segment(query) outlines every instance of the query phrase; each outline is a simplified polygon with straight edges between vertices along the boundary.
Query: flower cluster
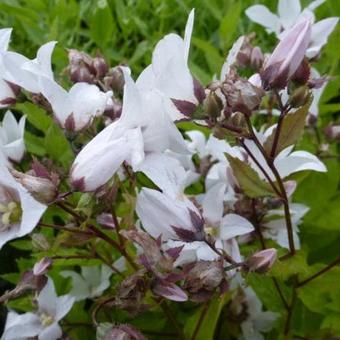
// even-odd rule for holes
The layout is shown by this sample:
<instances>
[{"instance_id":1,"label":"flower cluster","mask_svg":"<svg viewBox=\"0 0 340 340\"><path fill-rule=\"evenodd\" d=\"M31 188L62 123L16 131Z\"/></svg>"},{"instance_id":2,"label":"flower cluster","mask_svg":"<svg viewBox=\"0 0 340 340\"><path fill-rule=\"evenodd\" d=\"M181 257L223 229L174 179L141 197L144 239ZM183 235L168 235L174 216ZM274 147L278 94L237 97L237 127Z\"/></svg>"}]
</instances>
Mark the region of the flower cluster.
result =
<instances>
[{"instance_id":1,"label":"flower cluster","mask_svg":"<svg viewBox=\"0 0 340 340\"><path fill-rule=\"evenodd\" d=\"M13 290L3 296L2 301L21 298L28 291L35 291L34 311L9 310L2 340L25 338L59 339L68 329L62 320L74 305L81 304L91 315L93 325L102 339L141 339L145 338L135 327L111 320L103 311L119 309L134 317L161 307L174 325L178 325L168 310L167 300L183 303L204 304L202 318L210 302L227 298L222 306L228 311L228 323L234 323L233 331L240 339L262 339L263 334L271 331L280 316L262 305L247 277L264 277L277 263L295 255L300 248L299 225L310 208L293 200L298 183L297 173L306 171L327 172L326 166L316 155L297 146L306 127L315 126L318 114L318 102L329 79L322 76L312 67L339 18L328 18L315 23L313 10L324 1L315 1L302 11L299 1L279 0L277 16L260 4L247 8L246 15L280 39L272 52L264 53L253 42L254 36L240 36L230 50L219 75L205 87L192 74L188 63L191 38L194 25L194 9L190 12L183 37L172 33L161 39L154 48L151 64L134 80L128 65L112 66L99 53L94 57L81 51L68 50L69 64L65 72L69 76L65 88L58 83L52 70L52 56L56 41L42 45L33 60L8 49L12 29L0 29L0 108L7 108L0 129L0 248L14 239L25 237L32 244L34 264ZM25 149L26 134L35 118L30 116L25 133L25 114L17 121L21 105L28 102L43 111L45 115L70 145L71 161L66 164ZM339 139L339 126L328 126L325 132L330 141ZM57 296L53 281L62 283L67 295ZM193 338L200 331L200 317ZM281 297L280 286L275 284Z\"/></svg>"}]
</instances>

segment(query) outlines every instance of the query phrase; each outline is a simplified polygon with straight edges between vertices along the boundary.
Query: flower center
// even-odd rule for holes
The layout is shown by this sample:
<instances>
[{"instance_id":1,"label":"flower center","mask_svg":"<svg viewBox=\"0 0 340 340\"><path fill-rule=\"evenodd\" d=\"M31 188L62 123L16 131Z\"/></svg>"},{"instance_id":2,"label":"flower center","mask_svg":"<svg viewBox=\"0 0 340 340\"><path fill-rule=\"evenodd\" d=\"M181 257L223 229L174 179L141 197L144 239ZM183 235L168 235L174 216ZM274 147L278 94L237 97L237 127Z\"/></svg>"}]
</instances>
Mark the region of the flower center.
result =
<instances>
[{"instance_id":1,"label":"flower center","mask_svg":"<svg viewBox=\"0 0 340 340\"><path fill-rule=\"evenodd\" d=\"M54 323L54 318L50 315L46 313L42 313L41 315L40 313L40 318L41 324L45 327L49 326Z\"/></svg>"},{"instance_id":2,"label":"flower center","mask_svg":"<svg viewBox=\"0 0 340 340\"><path fill-rule=\"evenodd\" d=\"M204 227L204 229L205 233L210 235L216 237L219 235L219 228L213 225L206 224Z\"/></svg>"},{"instance_id":3,"label":"flower center","mask_svg":"<svg viewBox=\"0 0 340 340\"><path fill-rule=\"evenodd\" d=\"M5 231L9 229L10 229L11 225L16 223L19 222L22 216L22 211L20 205L16 202L12 201L7 204L0 203L0 216L1 220L0 227L0 231Z\"/></svg>"}]
</instances>

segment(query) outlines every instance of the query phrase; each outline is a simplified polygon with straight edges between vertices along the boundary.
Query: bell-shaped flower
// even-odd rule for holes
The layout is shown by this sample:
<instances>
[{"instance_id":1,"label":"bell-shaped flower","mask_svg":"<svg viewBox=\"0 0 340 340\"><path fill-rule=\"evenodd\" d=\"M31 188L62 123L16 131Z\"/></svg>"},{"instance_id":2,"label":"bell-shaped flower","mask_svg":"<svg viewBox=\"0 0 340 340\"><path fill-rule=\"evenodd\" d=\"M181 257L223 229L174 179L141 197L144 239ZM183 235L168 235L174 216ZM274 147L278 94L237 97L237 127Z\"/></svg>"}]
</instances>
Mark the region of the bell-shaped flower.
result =
<instances>
[{"instance_id":1,"label":"bell-shaped flower","mask_svg":"<svg viewBox=\"0 0 340 340\"><path fill-rule=\"evenodd\" d=\"M164 95L165 99L166 109L172 120L178 120L188 118L195 110L197 106L204 98L204 92L202 87L193 77L190 72L188 65L188 58L194 18L194 10L192 10L189 15L185 30L185 34L184 39L176 34L169 34L159 41L154 50L152 57L152 63L142 72L137 81L137 86L141 89L148 90L157 89Z\"/></svg>"},{"instance_id":2,"label":"bell-shaped flower","mask_svg":"<svg viewBox=\"0 0 340 340\"><path fill-rule=\"evenodd\" d=\"M42 92L41 85L39 79L42 76L52 80L54 79L51 63L51 58L56 42L57 41L51 41L41 46L37 52L37 55L35 59L31 60L21 54L14 52L7 52L3 55L4 77L6 80L21 87L27 91L33 93L38 93Z\"/></svg>"},{"instance_id":3,"label":"bell-shaped flower","mask_svg":"<svg viewBox=\"0 0 340 340\"><path fill-rule=\"evenodd\" d=\"M112 96L111 90L105 93L100 91L97 86L86 83L75 83L68 92L64 89L52 79L45 77L40 77L41 92L51 105L55 117L61 127L71 131L79 131L87 127L92 122L94 118L103 114Z\"/></svg>"},{"instance_id":4,"label":"bell-shaped flower","mask_svg":"<svg viewBox=\"0 0 340 340\"><path fill-rule=\"evenodd\" d=\"M187 149L183 137L165 112L163 98L161 94L157 91L141 92L133 81L128 72L124 69L125 77L125 82L122 113L120 119L114 122L102 131L83 148L74 161L71 171L71 179L74 186L81 190L90 191L95 190L106 183L116 172L124 161L131 165L134 170L137 170L138 166L143 161L145 154L162 152L168 150L180 153L187 153Z\"/></svg>"},{"instance_id":5,"label":"bell-shaped flower","mask_svg":"<svg viewBox=\"0 0 340 340\"><path fill-rule=\"evenodd\" d=\"M30 233L38 223L42 215L47 207L34 199L23 186L16 181L5 166L1 166L0 169L0 248L7 242L13 239L24 236Z\"/></svg>"},{"instance_id":6,"label":"bell-shaped flower","mask_svg":"<svg viewBox=\"0 0 340 340\"><path fill-rule=\"evenodd\" d=\"M65 278L72 278L72 288L68 295L74 297L76 301L83 300L89 298L94 298L100 296L110 285L110 277L113 272L109 266L105 265L100 266L87 266L81 267L81 274L71 270L61 271L60 275Z\"/></svg>"},{"instance_id":7,"label":"bell-shaped flower","mask_svg":"<svg viewBox=\"0 0 340 340\"><path fill-rule=\"evenodd\" d=\"M24 155L25 150L24 135L26 117L22 116L18 123L11 111L7 111L4 116L3 120L0 126L0 150L9 161L20 162Z\"/></svg>"},{"instance_id":8,"label":"bell-shaped flower","mask_svg":"<svg viewBox=\"0 0 340 340\"><path fill-rule=\"evenodd\" d=\"M324 0L320 0L312 1L306 8L302 10L300 0L279 0L278 5L278 15L274 14L265 5L253 5L246 10L246 15L253 21L266 28L269 33L273 32L280 38L283 31L288 30L304 18L308 18L312 23L311 39L306 52L306 57L311 58L317 56L322 48L327 42L329 36L334 29L338 21L338 17L327 18L315 23L315 16L313 12L320 5L326 1Z\"/></svg>"},{"instance_id":9,"label":"bell-shaped flower","mask_svg":"<svg viewBox=\"0 0 340 340\"><path fill-rule=\"evenodd\" d=\"M40 340L56 340L62 337L62 330L58 322L69 312L72 307L74 302L74 298L68 295L64 295L59 297L56 294L55 288L52 280L49 278L46 284L37 297L37 302L38 308L36 312L29 312L21 314L11 311L8 314L4 332L1 339L6 340L12 340L32 338L36 337Z\"/></svg>"},{"instance_id":10,"label":"bell-shaped flower","mask_svg":"<svg viewBox=\"0 0 340 340\"><path fill-rule=\"evenodd\" d=\"M16 98L16 91L12 84L11 84L4 79L5 69L3 62L3 57L7 52L8 47L12 30L11 28L4 28L0 30L0 108L6 107L14 103Z\"/></svg>"},{"instance_id":11,"label":"bell-shaped flower","mask_svg":"<svg viewBox=\"0 0 340 340\"><path fill-rule=\"evenodd\" d=\"M273 87L280 89L285 88L288 82L300 65L305 55L310 40L311 32L311 25L309 20L304 20L299 22L290 29L284 32L284 36L268 59L265 60L261 74L262 83L264 88Z\"/></svg>"},{"instance_id":12,"label":"bell-shaped flower","mask_svg":"<svg viewBox=\"0 0 340 340\"><path fill-rule=\"evenodd\" d=\"M254 291L251 287L247 287L243 289L242 294L243 292L243 297L242 301L239 301L238 306L246 306L247 314L246 318L241 322L241 328L242 334L239 339L245 340L250 339L264 339L262 333L266 333L270 331L274 326L274 324L278 317L278 314L270 311L263 311L263 307L261 301L257 296Z\"/></svg>"},{"instance_id":13,"label":"bell-shaped flower","mask_svg":"<svg viewBox=\"0 0 340 340\"><path fill-rule=\"evenodd\" d=\"M265 238L271 239L275 241L282 247L289 249L289 243L286 224L283 209L274 209L267 212L266 219L268 220L263 226L263 231L262 233ZM298 234L299 231L298 226L300 224L303 217L309 210L309 208L303 204L291 203L289 206L292 224L293 230L293 236L295 247L300 250L300 242Z\"/></svg>"},{"instance_id":14,"label":"bell-shaped flower","mask_svg":"<svg viewBox=\"0 0 340 340\"><path fill-rule=\"evenodd\" d=\"M321 172L326 172L327 169L323 163L314 155L306 151L293 151L294 145L291 145L280 152L274 159L274 164L282 179L296 172L310 170ZM244 140L246 146L253 156L261 166L262 168L273 181L275 181L275 177L260 150L252 140ZM275 124L264 132L259 132L255 131L257 138L263 146L275 127ZM260 178L267 180L265 175L256 163L251 157L245 157L253 169L259 174ZM239 159L245 160L244 156Z\"/></svg>"},{"instance_id":15,"label":"bell-shaped flower","mask_svg":"<svg viewBox=\"0 0 340 340\"><path fill-rule=\"evenodd\" d=\"M143 227L152 237L156 238L161 237L163 241L170 239L191 242L200 239L205 235L202 234L203 222L200 212L184 193L186 181L186 173L179 161L164 155L159 155L146 158L145 162L141 164L140 168L162 191L145 188L142 189L137 198L136 208L136 212L142 223Z\"/></svg>"}]
</instances>

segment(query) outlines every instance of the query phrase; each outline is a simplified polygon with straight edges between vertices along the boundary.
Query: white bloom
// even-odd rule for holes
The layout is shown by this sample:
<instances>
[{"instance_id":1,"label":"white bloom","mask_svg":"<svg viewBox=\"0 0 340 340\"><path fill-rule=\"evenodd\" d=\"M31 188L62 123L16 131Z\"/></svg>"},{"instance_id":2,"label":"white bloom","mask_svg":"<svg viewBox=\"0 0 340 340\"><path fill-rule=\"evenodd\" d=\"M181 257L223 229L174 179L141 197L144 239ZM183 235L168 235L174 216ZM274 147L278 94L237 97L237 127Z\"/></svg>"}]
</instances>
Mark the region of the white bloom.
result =
<instances>
[{"instance_id":1,"label":"white bloom","mask_svg":"<svg viewBox=\"0 0 340 340\"><path fill-rule=\"evenodd\" d=\"M283 150L275 157L274 164L281 177L284 178L296 172L310 170L321 172L326 172L327 170L324 164L314 155L306 151L293 151L294 146L290 146ZM244 143L272 180L275 180L275 177L259 149L253 141L246 139ZM270 135L275 125L265 131L264 133L255 131L257 137L262 145L264 144L266 140ZM250 164L258 173L262 179L267 180L263 173L253 160L248 156L248 160Z\"/></svg>"},{"instance_id":2,"label":"white bloom","mask_svg":"<svg viewBox=\"0 0 340 340\"><path fill-rule=\"evenodd\" d=\"M6 107L14 101L16 97L15 93L9 83L4 79L5 69L3 62L3 57L6 53L8 48L9 43L12 30L11 28L2 28L4 29L0 29L0 108L2 108Z\"/></svg>"},{"instance_id":3,"label":"white bloom","mask_svg":"<svg viewBox=\"0 0 340 340\"><path fill-rule=\"evenodd\" d=\"M110 285L110 281L109 279L112 274L111 268L106 265L100 266L87 266L81 267L81 274L76 273L78 272L68 270L66 271L61 271L60 275L65 278L72 278L72 289L68 294L73 297L74 297L76 301L84 300L84 299L97 297L101 295Z\"/></svg>"},{"instance_id":4,"label":"white bloom","mask_svg":"<svg viewBox=\"0 0 340 340\"><path fill-rule=\"evenodd\" d=\"M6 52L3 56L4 74L4 78L8 81L17 85L32 93L41 93L41 85L38 79L42 76L47 78L53 80L53 75L51 63L51 58L56 42L57 41L51 41L41 46L37 52L37 55L35 59L31 60L21 54L14 52Z\"/></svg>"},{"instance_id":5,"label":"white bloom","mask_svg":"<svg viewBox=\"0 0 340 340\"><path fill-rule=\"evenodd\" d=\"M296 24L299 21L305 18L309 19L313 23L311 35L311 40L306 53L307 58L312 58L318 55L322 47L327 43L328 37L334 29L338 21L337 17L328 18L315 23L315 16L313 12L318 6L322 4L325 0L320 0L312 1L303 11L301 8L300 0L279 0L278 5L278 15L272 13L266 6L260 5L253 5L246 10L246 14L250 19L266 28L268 32L273 32L279 37L281 32L290 28Z\"/></svg>"},{"instance_id":6,"label":"white bloom","mask_svg":"<svg viewBox=\"0 0 340 340\"><path fill-rule=\"evenodd\" d=\"M180 153L187 153L187 149L183 137L165 112L163 98L158 92L150 91L147 93L142 93L137 87L128 73L124 70L125 76L125 83L122 114L120 119L111 124L102 131L85 146L75 159L71 172L72 181L80 190L91 191L96 189L107 182L115 173L124 161L131 165L135 171L143 160L145 153L162 152L166 150L171 150Z\"/></svg>"},{"instance_id":7,"label":"white bloom","mask_svg":"<svg viewBox=\"0 0 340 340\"><path fill-rule=\"evenodd\" d=\"M52 279L49 279L45 286L41 291L37 298L38 305L38 309L35 313L29 312L20 315L14 312L10 311L8 315L4 332L1 339L4 340L18 340L31 338L37 336L39 340L58 340L62 335L62 330L58 323L70 310L74 302L74 298L68 295L57 297Z\"/></svg>"},{"instance_id":8,"label":"white bloom","mask_svg":"<svg viewBox=\"0 0 340 340\"><path fill-rule=\"evenodd\" d=\"M267 217L271 220L263 224L263 236L266 238L273 239L282 247L289 249L289 244L286 223L283 209L277 209L268 211ZM297 249L300 249L300 241L298 235L299 230L298 225L300 224L303 217L309 210L309 208L303 204L291 203L289 206L290 211L293 230L293 235L294 243Z\"/></svg>"},{"instance_id":9,"label":"white bloom","mask_svg":"<svg viewBox=\"0 0 340 340\"><path fill-rule=\"evenodd\" d=\"M273 327L274 323L279 315L270 311L263 311L261 302L251 287L248 287L243 290L244 294L244 303L246 303L247 309L247 319L241 323L242 334L239 339L246 340L263 340L264 338L261 333L265 333L270 331Z\"/></svg>"},{"instance_id":10,"label":"white bloom","mask_svg":"<svg viewBox=\"0 0 340 340\"><path fill-rule=\"evenodd\" d=\"M192 10L189 15L185 30L185 34L184 39L176 34L169 34L159 41L154 50L152 58L152 64L145 69L139 77L136 83L139 88L145 91L157 89L166 97L165 103L167 111L172 120L179 120L185 118L193 112L201 99L197 82L193 79L188 66L188 58L194 18L194 10Z\"/></svg>"},{"instance_id":11,"label":"white bloom","mask_svg":"<svg viewBox=\"0 0 340 340\"><path fill-rule=\"evenodd\" d=\"M316 89L312 89L313 99L313 100L309 109L310 114L315 117L318 117L319 111L319 103L323 93L327 85L327 83L324 83L320 88ZM318 71L314 68L311 69L311 74L313 78L318 79L316 78L320 78L320 73L319 75Z\"/></svg>"},{"instance_id":12,"label":"white bloom","mask_svg":"<svg viewBox=\"0 0 340 340\"><path fill-rule=\"evenodd\" d=\"M25 151L24 134L25 125L26 117L22 116L18 123L11 111L7 111L3 119L2 123L0 127L0 150L7 158L9 160L17 162L20 162L23 157Z\"/></svg>"},{"instance_id":13,"label":"white bloom","mask_svg":"<svg viewBox=\"0 0 340 340\"><path fill-rule=\"evenodd\" d=\"M13 239L29 234L38 223L42 215L47 207L34 199L23 186L16 181L5 166L1 166L0 169L0 248L7 242Z\"/></svg>"},{"instance_id":14,"label":"white bloom","mask_svg":"<svg viewBox=\"0 0 340 340\"><path fill-rule=\"evenodd\" d=\"M41 92L51 105L56 119L62 128L73 131L79 131L87 127L95 117L100 116L105 110L112 95L112 91L105 92L101 92L97 86L86 83L75 83L68 92L64 89L52 79L45 77L40 77Z\"/></svg>"}]
</instances>

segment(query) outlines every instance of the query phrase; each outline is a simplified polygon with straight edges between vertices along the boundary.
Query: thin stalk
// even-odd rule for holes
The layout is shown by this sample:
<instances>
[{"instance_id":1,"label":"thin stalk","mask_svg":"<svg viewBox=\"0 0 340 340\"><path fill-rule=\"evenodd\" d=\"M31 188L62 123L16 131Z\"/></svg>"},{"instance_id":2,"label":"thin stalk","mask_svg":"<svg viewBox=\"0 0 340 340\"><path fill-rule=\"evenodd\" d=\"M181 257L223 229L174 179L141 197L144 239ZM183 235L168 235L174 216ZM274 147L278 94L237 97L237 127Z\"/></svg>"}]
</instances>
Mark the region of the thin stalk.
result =
<instances>
[{"instance_id":1,"label":"thin stalk","mask_svg":"<svg viewBox=\"0 0 340 340\"><path fill-rule=\"evenodd\" d=\"M159 305L165 315L171 323L176 330L180 339L185 339L182 329L182 328L176 319L172 311L165 300L163 300Z\"/></svg>"},{"instance_id":2,"label":"thin stalk","mask_svg":"<svg viewBox=\"0 0 340 340\"><path fill-rule=\"evenodd\" d=\"M311 276L308 278L302 281L297 284L297 288L299 288L305 285L311 281L315 279L328 271L332 268L339 264L340 264L340 258L338 258L332 262L324 268Z\"/></svg>"},{"instance_id":3,"label":"thin stalk","mask_svg":"<svg viewBox=\"0 0 340 340\"><path fill-rule=\"evenodd\" d=\"M39 222L39 226L59 230L70 232L92 236L94 235L92 232L81 230L77 228L68 227L60 225L50 224Z\"/></svg>"},{"instance_id":4,"label":"thin stalk","mask_svg":"<svg viewBox=\"0 0 340 340\"><path fill-rule=\"evenodd\" d=\"M203 323L204 319L207 314L209 307L209 301L207 301L204 305L199 317L199 318L196 324L194 331L192 335L191 340L196 340L197 336L199 333L201 327Z\"/></svg>"},{"instance_id":5,"label":"thin stalk","mask_svg":"<svg viewBox=\"0 0 340 340\"><path fill-rule=\"evenodd\" d=\"M204 241L214 252L233 265L237 265L238 263L229 255L221 252L214 246L216 245L211 244L208 240L204 240Z\"/></svg>"}]
</instances>

